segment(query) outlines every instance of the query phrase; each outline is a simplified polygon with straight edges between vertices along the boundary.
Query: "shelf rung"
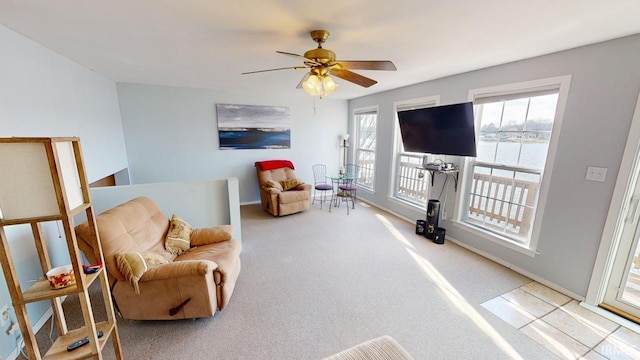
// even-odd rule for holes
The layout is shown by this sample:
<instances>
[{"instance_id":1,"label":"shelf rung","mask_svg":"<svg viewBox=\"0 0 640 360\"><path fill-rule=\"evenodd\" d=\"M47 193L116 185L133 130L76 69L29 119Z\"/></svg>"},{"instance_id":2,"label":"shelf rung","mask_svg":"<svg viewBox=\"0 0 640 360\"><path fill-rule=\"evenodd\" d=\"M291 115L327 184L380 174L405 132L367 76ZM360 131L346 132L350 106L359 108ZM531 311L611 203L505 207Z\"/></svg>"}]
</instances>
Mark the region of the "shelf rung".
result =
<instances>
[{"instance_id":1,"label":"shelf rung","mask_svg":"<svg viewBox=\"0 0 640 360\"><path fill-rule=\"evenodd\" d=\"M62 220L63 216L59 214L52 215L37 217L30 218L10 219L0 219L0 226L7 226L23 224L54 221ZM69 211L71 217L75 216L90 207L92 205L89 203L84 203Z\"/></svg>"},{"instance_id":2,"label":"shelf rung","mask_svg":"<svg viewBox=\"0 0 640 360\"><path fill-rule=\"evenodd\" d=\"M92 205L89 203L83 203L75 208L70 210L70 213L71 217L76 216L76 215L90 207Z\"/></svg>"},{"instance_id":3,"label":"shelf rung","mask_svg":"<svg viewBox=\"0 0 640 360\"><path fill-rule=\"evenodd\" d=\"M48 216L36 217L32 218L10 219L0 219L0 226L7 226L23 224L54 221L63 219L61 215L50 215Z\"/></svg>"}]
</instances>

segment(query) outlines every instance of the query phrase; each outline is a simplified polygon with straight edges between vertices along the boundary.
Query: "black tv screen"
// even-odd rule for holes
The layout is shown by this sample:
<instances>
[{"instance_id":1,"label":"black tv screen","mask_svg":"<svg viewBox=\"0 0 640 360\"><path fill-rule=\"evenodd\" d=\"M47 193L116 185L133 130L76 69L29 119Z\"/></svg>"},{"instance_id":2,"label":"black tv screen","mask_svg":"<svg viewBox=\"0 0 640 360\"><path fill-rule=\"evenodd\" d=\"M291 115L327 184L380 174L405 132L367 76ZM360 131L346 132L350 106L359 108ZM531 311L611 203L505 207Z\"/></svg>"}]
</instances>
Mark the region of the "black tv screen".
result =
<instances>
[{"instance_id":1,"label":"black tv screen","mask_svg":"<svg viewBox=\"0 0 640 360\"><path fill-rule=\"evenodd\" d=\"M400 129L405 151L410 152L426 153L442 155L452 155L476 157L475 131L474 126L473 106L472 102L463 103L403 111L398 112Z\"/></svg>"}]
</instances>

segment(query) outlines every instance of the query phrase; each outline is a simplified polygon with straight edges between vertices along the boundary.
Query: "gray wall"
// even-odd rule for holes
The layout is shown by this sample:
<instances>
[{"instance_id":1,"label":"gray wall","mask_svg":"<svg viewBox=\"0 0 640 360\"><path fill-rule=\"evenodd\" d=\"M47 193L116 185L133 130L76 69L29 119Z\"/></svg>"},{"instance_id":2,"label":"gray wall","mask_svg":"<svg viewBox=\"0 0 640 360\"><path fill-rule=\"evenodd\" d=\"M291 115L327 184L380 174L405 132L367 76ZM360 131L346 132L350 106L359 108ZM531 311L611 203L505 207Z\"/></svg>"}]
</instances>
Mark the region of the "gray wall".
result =
<instances>
[{"instance_id":1,"label":"gray wall","mask_svg":"<svg viewBox=\"0 0 640 360\"><path fill-rule=\"evenodd\" d=\"M338 135L347 130L347 101L326 99L316 100L314 114L314 100L301 90L300 96L288 98L267 94L233 94L202 89L154 86L118 83L117 88L130 168L132 184L186 180L235 177L239 179L241 203L260 201L254 162L271 159L290 159L296 167L296 175L309 183L313 183L311 165L318 163L327 164L329 169L337 172L340 152ZM219 150L215 104L227 104L289 106L291 116L291 149L271 150Z\"/></svg>"},{"instance_id":2,"label":"gray wall","mask_svg":"<svg viewBox=\"0 0 640 360\"><path fill-rule=\"evenodd\" d=\"M126 153L115 84L111 81L39 45L0 25L0 105L0 137L19 136L80 136L89 181L96 180L127 167ZM10 226L6 231L22 285L25 289L33 283L28 281L42 276L29 226ZM68 262L65 239L60 234L56 223L45 223L44 229L54 266ZM16 342L14 335L7 335L3 328L0 332L0 357L7 359L14 349ZM27 305L32 324L36 323L50 307L50 302L39 302ZM11 300L6 287L4 276L0 273L0 306L7 304L11 308ZM15 315L12 311L11 317L15 322ZM64 251L55 251L60 248Z\"/></svg>"},{"instance_id":3,"label":"gray wall","mask_svg":"<svg viewBox=\"0 0 640 360\"><path fill-rule=\"evenodd\" d=\"M375 194L362 192L362 197L410 219L424 218L424 211L402 206L388 199L391 181L389 169L392 155L394 117L393 102L439 94L441 105L468 101L468 91L472 89L565 75L572 77L553 170L547 202L542 219L542 225L538 247L539 255L531 257L482 239L448 222L443 223L448 235L469 246L575 294L585 297L602 233L640 86L640 34L620 39L440 79L353 100L349 104L349 110L374 105L380 105L376 182ZM588 165L608 168L607 177L604 183L585 181L585 173ZM455 194L450 186L448 196L447 213L453 215ZM436 182L435 190L440 192L441 183Z\"/></svg>"}]
</instances>

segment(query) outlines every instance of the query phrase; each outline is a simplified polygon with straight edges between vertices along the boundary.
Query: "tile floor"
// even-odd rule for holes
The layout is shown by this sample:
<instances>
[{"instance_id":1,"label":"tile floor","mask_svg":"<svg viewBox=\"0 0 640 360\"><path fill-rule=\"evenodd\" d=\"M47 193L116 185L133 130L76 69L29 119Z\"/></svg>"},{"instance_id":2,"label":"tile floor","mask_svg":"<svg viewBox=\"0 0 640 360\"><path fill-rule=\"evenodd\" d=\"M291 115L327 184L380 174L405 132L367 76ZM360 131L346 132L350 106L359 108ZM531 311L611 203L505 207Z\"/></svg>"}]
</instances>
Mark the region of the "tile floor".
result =
<instances>
[{"instance_id":1,"label":"tile floor","mask_svg":"<svg viewBox=\"0 0 640 360\"><path fill-rule=\"evenodd\" d=\"M539 343L562 359L583 359L587 360L606 359L616 360L621 359L633 359L640 360L640 334L635 332L580 306L579 302L534 281L482 304L483 307L510 324Z\"/></svg>"}]
</instances>

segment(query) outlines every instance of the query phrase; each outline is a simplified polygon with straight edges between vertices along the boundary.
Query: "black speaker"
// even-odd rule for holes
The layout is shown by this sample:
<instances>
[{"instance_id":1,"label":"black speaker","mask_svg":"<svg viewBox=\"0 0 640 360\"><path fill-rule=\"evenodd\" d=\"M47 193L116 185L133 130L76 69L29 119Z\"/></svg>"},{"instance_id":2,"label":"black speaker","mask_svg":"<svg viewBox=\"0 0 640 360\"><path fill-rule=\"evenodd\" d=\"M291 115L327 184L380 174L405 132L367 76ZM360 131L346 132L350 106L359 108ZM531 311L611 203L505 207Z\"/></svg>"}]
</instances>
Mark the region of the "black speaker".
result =
<instances>
[{"instance_id":1,"label":"black speaker","mask_svg":"<svg viewBox=\"0 0 640 360\"><path fill-rule=\"evenodd\" d=\"M444 244L445 241L446 229L441 227L437 227L434 233L434 237L433 242L437 244Z\"/></svg>"},{"instance_id":2,"label":"black speaker","mask_svg":"<svg viewBox=\"0 0 640 360\"><path fill-rule=\"evenodd\" d=\"M426 224L424 236L429 239L434 240L435 232L438 227L439 223L440 204L439 200L434 200L429 200L427 205Z\"/></svg>"}]
</instances>

